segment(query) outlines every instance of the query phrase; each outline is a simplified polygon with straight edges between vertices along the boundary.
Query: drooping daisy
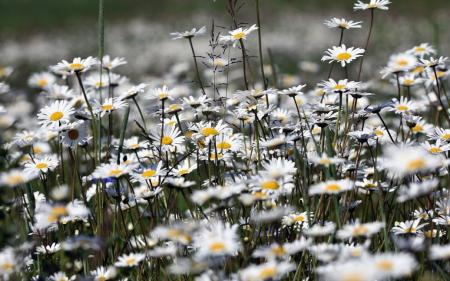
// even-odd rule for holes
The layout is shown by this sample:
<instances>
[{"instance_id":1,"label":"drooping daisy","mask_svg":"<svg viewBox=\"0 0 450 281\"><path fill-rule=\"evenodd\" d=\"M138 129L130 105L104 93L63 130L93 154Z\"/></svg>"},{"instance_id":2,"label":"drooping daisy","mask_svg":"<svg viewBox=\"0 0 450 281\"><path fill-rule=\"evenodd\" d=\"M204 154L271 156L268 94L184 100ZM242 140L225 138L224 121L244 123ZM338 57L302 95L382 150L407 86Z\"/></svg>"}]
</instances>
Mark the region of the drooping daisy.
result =
<instances>
[{"instance_id":1,"label":"drooping daisy","mask_svg":"<svg viewBox=\"0 0 450 281\"><path fill-rule=\"evenodd\" d=\"M300 85L293 87L292 87L276 92L281 95L286 95L290 97L294 97L298 95L302 95L303 94L302 90L305 86L306 88L306 84L302 84L304 85Z\"/></svg>"},{"instance_id":2,"label":"drooping daisy","mask_svg":"<svg viewBox=\"0 0 450 281\"><path fill-rule=\"evenodd\" d=\"M98 63L97 59L96 59L92 57L88 57L84 59L77 57L72 60L72 62L69 62L65 60L63 60L56 65L51 67L52 70L58 72L64 72L70 74L78 73L87 71L88 70Z\"/></svg>"},{"instance_id":3,"label":"drooping daisy","mask_svg":"<svg viewBox=\"0 0 450 281\"><path fill-rule=\"evenodd\" d=\"M66 101L56 101L51 104L41 109L37 116L39 121L40 119L39 124L46 128L53 129L57 129L70 121L70 118L75 112L72 106Z\"/></svg>"},{"instance_id":4,"label":"drooping daisy","mask_svg":"<svg viewBox=\"0 0 450 281\"><path fill-rule=\"evenodd\" d=\"M421 225L421 220L420 218L415 220L410 220L402 222L395 222L394 226L391 230L395 235L410 234L419 234L422 230L423 227L427 225L426 223L422 224Z\"/></svg>"},{"instance_id":5,"label":"drooping daisy","mask_svg":"<svg viewBox=\"0 0 450 281\"><path fill-rule=\"evenodd\" d=\"M362 10L373 9L388 10L389 8L387 6L392 3L388 0L370 0L370 2L368 3L364 3L361 1L357 1L354 5L354 10Z\"/></svg>"},{"instance_id":6,"label":"drooping daisy","mask_svg":"<svg viewBox=\"0 0 450 281\"><path fill-rule=\"evenodd\" d=\"M116 57L112 59L109 55L105 55L102 59L102 67L110 71L115 68L122 65L127 64L127 62L124 58L120 57Z\"/></svg>"},{"instance_id":7,"label":"drooping daisy","mask_svg":"<svg viewBox=\"0 0 450 281\"><path fill-rule=\"evenodd\" d=\"M46 156L42 158L35 158L31 161L26 162L23 167L25 167L24 172L31 175L38 175L41 173L47 173L50 171L52 171L58 166L59 162L55 156Z\"/></svg>"},{"instance_id":8,"label":"drooping daisy","mask_svg":"<svg viewBox=\"0 0 450 281\"><path fill-rule=\"evenodd\" d=\"M327 50L321 60L324 61L330 61L329 63L337 62L341 64L342 67L344 67L351 62L357 58L362 56L364 54L365 50L360 48L356 48L352 47L348 48L343 44L340 46L334 46L330 49Z\"/></svg>"},{"instance_id":9,"label":"drooping daisy","mask_svg":"<svg viewBox=\"0 0 450 281\"><path fill-rule=\"evenodd\" d=\"M144 92L148 85L143 83L141 83L135 86L132 86L126 90L123 94L121 94L119 98L122 100L123 100L136 97L139 94Z\"/></svg>"},{"instance_id":10,"label":"drooping daisy","mask_svg":"<svg viewBox=\"0 0 450 281\"><path fill-rule=\"evenodd\" d=\"M343 179L345 180L331 180L324 182L323 182L310 186L309 191L309 195L324 194L336 194L347 191L353 189L353 182L347 179Z\"/></svg>"},{"instance_id":11,"label":"drooping daisy","mask_svg":"<svg viewBox=\"0 0 450 281\"><path fill-rule=\"evenodd\" d=\"M248 28L243 28L241 27L237 29L230 31L229 30L229 35L223 36L225 35L220 35L219 40L223 42L229 42L233 43L233 47L236 47L240 40L246 40L248 35L252 32L258 29L258 27L254 24Z\"/></svg>"},{"instance_id":12,"label":"drooping daisy","mask_svg":"<svg viewBox=\"0 0 450 281\"><path fill-rule=\"evenodd\" d=\"M198 29L194 28L193 27L190 31L178 32L174 32L169 34L174 37L173 38L173 40L185 38L187 38L187 39L202 35L205 33L206 33L206 27L204 26Z\"/></svg>"},{"instance_id":13,"label":"drooping daisy","mask_svg":"<svg viewBox=\"0 0 450 281\"><path fill-rule=\"evenodd\" d=\"M324 24L328 27L331 28L351 29L354 28L361 28L361 23L363 22L355 22L351 20L347 20L343 18L339 19L340 18L331 18L330 20L326 20Z\"/></svg>"}]
</instances>

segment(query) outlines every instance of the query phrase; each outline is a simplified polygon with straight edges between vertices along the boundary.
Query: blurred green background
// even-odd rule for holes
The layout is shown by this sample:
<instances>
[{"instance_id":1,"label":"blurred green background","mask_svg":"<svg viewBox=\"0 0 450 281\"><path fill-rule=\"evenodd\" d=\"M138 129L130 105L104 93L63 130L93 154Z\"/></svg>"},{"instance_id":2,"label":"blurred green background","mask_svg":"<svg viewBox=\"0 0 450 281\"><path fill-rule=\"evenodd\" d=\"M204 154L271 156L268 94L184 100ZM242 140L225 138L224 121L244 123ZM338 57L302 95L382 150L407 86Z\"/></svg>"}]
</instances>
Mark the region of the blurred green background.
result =
<instances>
[{"instance_id":1,"label":"blurred green background","mask_svg":"<svg viewBox=\"0 0 450 281\"><path fill-rule=\"evenodd\" d=\"M98 12L98 1L94 0L0 0L0 34L18 36L33 32L42 32L74 26L91 26L96 21ZM187 17L202 12L223 14L226 0L216 0L215 4L213 0L105 0L105 12L107 21L122 21L138 17L153 20L173 20L179 17ZM355 0L260 0L264 13L282 13L286 9L314 13L323 14L330 10L345 10L350 11ZM391 8L393 17L398 13L407 14L413 17L432 17L439 13L445 13L450 14L450 0L392 0ZM248 0L249 4L254 0ZM249 8L244 6L244 10Z\"/></svg>"}]
</instances>

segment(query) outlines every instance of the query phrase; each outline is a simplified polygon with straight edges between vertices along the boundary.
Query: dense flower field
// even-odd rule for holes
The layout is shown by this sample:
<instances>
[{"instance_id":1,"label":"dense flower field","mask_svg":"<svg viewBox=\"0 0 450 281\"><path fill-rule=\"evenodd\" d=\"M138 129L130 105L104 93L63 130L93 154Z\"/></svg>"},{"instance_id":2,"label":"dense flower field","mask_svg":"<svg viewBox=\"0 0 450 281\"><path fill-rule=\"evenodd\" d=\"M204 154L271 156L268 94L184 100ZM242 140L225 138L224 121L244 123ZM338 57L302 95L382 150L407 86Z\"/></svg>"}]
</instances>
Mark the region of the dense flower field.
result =
<instances>
[{"instance_id":1,"label":"dense flower field","mask_svg":"<svg viewBox=\"0 0 450 281\"><path fill-rule=\"evenodd\" d=\"M167 34L192 54L190 66L181 64L149 82L144 76L131 79L121 74L122 69L133 68L124 58L104 55L103 0L99 0L99 53L94 57L63 59L28 78L30 96L7 84L14 66L0 67L0 143L0 184L2 191L0 198L0 280L194 280L198 281L317 280L331 281L408 280L449 280L450 234L449 152L450 148L450 98L447 92L448 58L441 56L431 44L419 42L403 52L386 54L386 67L370 74L363 60L378 51L370 49L375 27L392 6L389 0L356 1L353 13L365 13L365 23L339 18L326 19L325 25L336 33L329 49L323 50L322 66L328 68L316 84L295 76L283 78L271 52L264 47L264 25L270 22L260 17L260 1L228 0L227 11L232 24L228 27L214 25ZM352 30L365 27L367 38L358 46L348 45ZM256 23L249 23L239 14L243 2L254 6ZM198 53L197 38L209 38L206 53ZM302 67L316 72L317 64L305 63Z\"/></svg>"}]
</instances>

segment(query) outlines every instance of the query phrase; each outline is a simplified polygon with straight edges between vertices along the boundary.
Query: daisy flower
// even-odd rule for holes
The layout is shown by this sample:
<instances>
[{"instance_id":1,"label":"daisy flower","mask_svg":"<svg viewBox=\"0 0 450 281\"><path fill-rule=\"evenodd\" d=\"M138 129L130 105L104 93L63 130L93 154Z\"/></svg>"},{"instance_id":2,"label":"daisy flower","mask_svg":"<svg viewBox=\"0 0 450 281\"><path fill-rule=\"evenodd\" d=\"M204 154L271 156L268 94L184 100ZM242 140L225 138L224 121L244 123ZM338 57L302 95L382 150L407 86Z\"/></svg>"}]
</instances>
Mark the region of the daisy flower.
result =
<instances>
[{"instance_id":1,"label":"daisy flower","mask_svg":"<svg viewBox=\"0 0 450 281\"><path fill-rule=\"evenodd\" d=\"M39 254L53 254L61 250L61 244L57 243L53 243L50 245L40 245L36 247L36 253Z\"/></svg>"},{"instance_id":2,"label":"daisy flower","mask_svg":"<svg viewBox=\"0 0 450 281\"><path fill-rule=\"evenodd\" d=\"M40 73L35 73L31 75L28 81L28 85L31 87L36 88L43 89L54 84L56 81L56 79L54 75L48 72L38 72Z\"/></svg>"},{"instance_id":3,"label":"daisy flower","mask_svg":"<svg viewBox=\"0 0 450 281\"><path fill-rule=\"evenodd\" d=\"M422 147L432 154L439 154L444 153L450 150L450 144L447 144L442 141L439 139L437 140L436 140L435 144L430 144L427 140L426 142L421 144Z\"/></svg>"},{"instance_id":4,"label":"daisy flower","mask_svg":"<svg viewBox=\"0 0 450 281\"><path fill-rule=\"evenodd\" d=\"M138 136L134 136L125 140L124 141L123 147L126 149L133 150L145 149L147 147L148 143L148 141L139 141L139 137Z\"/></svg>"},{"instance_id":5,"label":"daisy flower","mask_svg":"<svg viewBox=\"0 0 450 281\"><path fill-rule=\"evenodd\" d=\"M189 174L193 171L197 169L197 165L194 161L187 158L182 163L172 170L172 175L177 176L185 176Z\"/></svg>"},{"instance_id":6,"label":"daisy flower","mask_svg":"<svg viewBox=\"0 0 450 281\"><path fill-rule=\"evenodd\" d=\"M58 166L59 162L55 156L46 156L42 158L37 158L37 157L31 161L26 162L24 165L25 169L24 170L25 173L31 175L38 175L41 173L47 173L50 171L52 171Z\"/></svg>"},{"instance_id":7,"label":"daisy flower","mask_svg":"<svg viewBox=\"0 0 450 281\"><path fill-rule=\"evenodd\" d=\"M198 29L194 28L193 27L190 31L178 32L174 32L169 34L174 37L173 38L173 40L185 38L189 39L190 38L202 35L205 33L206 33L206 27L204 26Z\"/></svg>"},{"instance_id":8,"label":"daisy flower","mask_svg":"<svg viewBox=\"0 0 450 281\"><path fill-rule=\"evenodd\" d=\"M395 54L390 56L387 66L380 72L382 74L382 78L384 78L392 74L396 74L401 72L405 72L409 71L413 69L417 66L418 61L416 57L415 56L408 53L398 53L400 54Z\"/></svg>"},{"instance_id":9,"label":"daisy flower","mask_svg":"<svg viewBox=\"0 0 450 281\"><path fill-rule=\"evenodd\" d=\"M344 93L350 91L355 90L362 84L359 82L350 81L347 79L340 80L338 81L334 81L336 80L330 78L328 81L323 81L319 83L319 87L323 88L326 92L337 93Z\"/></svg>"},{"instance_id":10,"label":"daisy flower","mask_svg":"<svg viewBox=\"0 0 450 281\"><path fill-rule=\"evenodd\" d=\"M401 96L400 101L398 99L394 99L392 107L392 111L393 111L397 114L409 114L413 112L417 109L417 105L412 101L408 101L408 99L404 97L402 97Z\"/></svg>"},{"instance_id":11,"label":"daisy flower","mask_svg":"<svg viewBox=\"0 0 450 281\"><path fill-rule=\"evenodd\" d=\"M90 272L94 279L94 281L105 281L114 279L117 275L117 270L114 266L105 267L102 266Z\"/></svg>"},{"instance_id":12,"label":"daisy flower","mask_svg":"<svg viewBox=\"0 0 450 281\"><path fill-rule=\"evenodd\" d=\"M302 90L305 86L306 88L306 84L302 85L300 85L279 91L278 90L278 94L282 95L286 95L290 97L294 97L298 95L302 95L303 94Z\"/></svg>"},{"instance_id":13,"label":"daisy flower","mask_svg":"<svg viewBox=\"0 0 450 281\"><path fill-rule=\"evenodd\" d=\"M418 234L420 233L422 228L428 224L424 223L426 224L420 224L421 220L420 218L415 220L410 220L402 222L395 222L394 227L393 226L391 230L395 235L410 234Z\"/></svg>"},{"instance_id":14,"label":"daisy flower","mask_svg":"<svg viewBox=\"0 0 450 281\"><path fill-rule=\"evenodd\" d=\"M301 228L305 224L307 225L309 221L313 218L313 214L314 213L305 211L306 212L298 213L299 212L292 213L287 215L282 218L282 223L283 227L288 227L293 226L299 228Z\"/></svg>"},{"instance_id":15,"label":"daisy flower","mask_svg":"<svg viewBox=\"0 0 450 281\"><path fill-rule=\"evenodd\" d=\"M288 273L292 271L296 268L295 264L283 261L281 262L272 261L258 265L254 265L252 264L247 267L242 269L239 274L240 274L240 280L245 281L253 281L258 280L262 281L269 280L279 280Z\"/></svg>"},{"instance_id":16,"label":"daisy flower","mask_svg":"<svg viewBox=\"0 0 450 281\"><path fill-rule=\"evenodd\" d=\"M364 237L368 238L371 237L377 233L383 228L385 227L385 223L381 222L359 223L361 222L357 221L356 222L352 224L348 224L343 226L342 229L338 230L336 235L339 239L344 240L359 237Z\"/></svg>"},{"instance_id":17,"label":"daisy flower","mask_svg":"<svg viewBox=\"0 0 450 281\"><path fill-rule=\"evenodd\" d=\"M38 133L34 131L31 131L25 130L20 132L19 132L14 136L13 141L14 144L20 147L25 147L31 145L39 140L40 137Z\"/></svg>"},{"instance_id":18,"label":"daisy flower","mask_svg":"<svg viewBox=\"0 0 450 281\"><path fill-rule=\"evenodd\" d=\"M419 84L423 82L423 78L416 76L416 74L412 73L408 73L404 75L400 77L399 76L399 81L400 85L407 87L410 87Z\"/></svg>"},{"instance_id":19,"label":"daisy flower","mask_svg":"<svg viewBox=\"0 0 450 281\"><path fill-rule=\"evenodd\" d=\"M127 62L124 58L120 57L117 57L112 59L109 55L105 55L102 59L102 67L110 71L115 68L122 65L127 64Z\"/></svg>"},{"instance_id":20,"label":"daisy flower","mask_svg":"<svg viewBox=\"0 0 450 281\"><path fill-rule=\"evenodd\" d=\"M448 57L442 57L442 56L438 58L431 57L427 59L421 58L420 61L424 66L432 68L439 66L445 66L445 64L448 60Z\"/></svg>"},{"instance_id":21,"label":"daisy flower","mask_svg":"<svg viewBox=\"0 0 450 281\"><path fill-rule=\"evenodd\" d=\"M415 259L411 254L407 253L381 253L376 255L369 258L370 262L374 265L375 269L380 277L384 279L394 278L409 277L411 276L412 272L416 270L417 263Z\"/></svg>"},{"instance_id":22,"label":"daisy flower","mask_svg":"<svg viewBox=\"0 0 450 281\"><path fill-rule=\"evenodd\" d=\"M6 172L1 173L0 176L0 185L3 186L7 186L12 188L17 187L23 185L32 180L36 177L36 174L24 173L24 171L20 169L13 169Z\"/></svg>"},{"instance_id":23,"label":"daisy flower","mask_svg":"<svg viewBox=\"0 0 450 281\"><path fill-rule=\"evenodd\" d=\"M40 126L41 124L44 128L55 129L60 129L61 125L66 124L70 121L70 117L76 112L71 105L66 101L56 101L51 104L41 109L37 116Z\"/></svg>"},{"instance_id":24,"label":"daisy flower","mask_svg":"<svg viewBox=\"0 0 450 281\"><path fill-rule=\"evenodd\" d=\"M164 84L162 88L156 88L150 91L150 96L147 98L153 101L154 99L163 101L169 99L173 99L173 94L171 90L165 85Z\"/></svg>"},{"instance_id":25,"label":"daisy flower","mask_svg":"<svg viewBox=\"0 0 450 281\"><path fill-rule=\"evenodd\" d=\"M310 155L308 158L311 162L317 165L321 165L327 167L328 167L331 165L333 165L343 163L345 162L345 159L340 158L336 157L327 157L329 156L325 153L322 153L322 155L319 155L315 153L315 154Z\"/></svg>"},{"instance_id":26,"label":"daisy flower","mask_svg":"<svg viewBox=\"0 0 450 281\"><path fill-rule=\"evenodd\" d=\"M128 105L125 101L121 100L118 98L107 98L109 99L105 99L103 103L101 103L95 102L94 107L94 112L102 117L106 114L109 114L116 110L118 110L127 107Z\"/></svg>"},{"instance_id":27,"label":"daisy flower","mask_svg":"<svg viewBox=\"0 0 450 281\"><path fill-rule=\"evenodd\" d=\"M435 189L436 189L439 184L439 180L437 179L429 179L431 180L426 180L422 182L413 182L409 184L406 186L402 186L398 191L397 202L403 203L404 202L430 193Z\"/></svg>"},{"instance_id":28,"label":"daisy flower","mask_svg":"<svg viewBox=\"0 0 450 281\"><path fill-rule=\"evenodd\" d=\"M62 72L70 74L85 72L92 68L93 66L98 64L98 60L90 56L82 60L80 57L78 57L73 59L72 62L67 62L69 61L64 60L56 65L51 67L52 70L56 72Z\"/></svg>"},{"instance_id":29,"label":"daisy flower","mask_svg":"<svg viewBox=\"0 0 450 281\"><path fill-rule=\"evenodd\" d=\"M81 146L86 144L88 141L90 137L88 137L87 130L85 122L80 120L76 122L70 123L62 128L61 133L61 142L64 146L73 148L77 146Z\"/></svg>"},{"instance_id":30,"label":"daisy flower","mask_svg":"<svg viewBox=\"0 0 450 281\"><path fill-rule=\"evenodd\" d=\"M118 164L111 163L109 164L102 164L96 168L92 174L92 177L97 179L118 178L124 175L129 174L131 170L130 166Z\"/></svg>"},{"instance_id":31,"label":"daisy flower","mask_svg":"<svg viewBox=\"0 0 450 281\"><path fill-rule=\"evenodd\" d=\"M140 262L141 262L146 258L145 254L139 253L133 253L129 254L125 254L119 257L117 262L116 262L113 264L117 267L134 267L138 266Z\"/></svg>"},{"instance_id":32,"label":"daisy flower","mask_svg":"<svg viewBox=\"0 0 450 281\"><path fill-rule=\"evenodd\" d=\"M321 60L324 61L330 61L330 63L336 62L340 63L342 67L344 67L351 62L357 58L362 56L362 55L365 51L364 49L351 47L347 48L343 43L341 46L337 47L338 46L333 46L332 48L327 50Z\"/></svg>"},{"instance_id":33,"label":"daisy flower","mask_svg":"<svg viewBox=\"0 0 450 281\"><path fill-rule=\"evenodd\" d=\"M74 97L74 90L65 85L52 84L50 85L45 87L45 92L46 96L52 99L57 99L62 100L66 99L66 100Z\"/></svg>"},{"instance_id":34,"label":"daisy flower","mask_svg":"<svg viewBox=\"0 0 450 281\"><path fill-rule=\"evenodd\" d=\"M428 55L435 54L436 52L436 51L433 46L432 46L428 43L422 43L419 45L415 46L411 49L407 51L409 53L421 58Z\"/></svg>"},{"instance_id":35,"label":"daisy flower","mask_svg":"<svg viewBox=\"0 0 450 281\"><path fill-rule=\"evenodd\" d=\"M137 182L144 182L150 180L151 180L156 177L162 175L166 172L164 168L163 169L163 164L162 162L158 162L158 163L155 167L141 168L138 172L134 172L131 174L132 178L132 181Z\"/></svg>"},{"instance_id":36,"label":"daisy flower","mask_svg":"<svg viewBox=\"0 0 450 281\"><path fill-rule=\"evenodd\" d=\"M66 275L66 273L60 271L60 272L55 273L49 277L49 280L52 281L72 281L76 279L76 277L75 275L71 276L70 277Z\"/></svg>"},{"instance_id":37,"label":"daisy flower","mask_svg":"<svg viewBox=\"0 0 450 281\"><path fill-rule=\"evenodd\" d=\"M351 20L347 20L343 18L339 19L340 18L333 18L329 20L326 20L324 24L328 27L331 28L349 29L354 28L361 28L361 25L359 25L363 22L355 22Z\"/></svg>"},{"instance_id":38,"label":"daisy flower","mask_svg":"<svg viewBox=\"0 0 450 281\"><path fill-rule=\"evenodd\" d=\"M125 91L122 95L120 95L119 99L123 100L136 97L138 94L143 93L148 86L147 84L141 83L135 86L132 86Z\"/></svg>"},{"instance_id":39,"label":"daisy flower","mask_svg":"<svg viewBox=\"0 0 450 281\"><path fill-rule=\"evenodd\" d=\"M309 191L309 195L324 194L336 194L347 191L353 189L353 182L347 179L343 179L345 180L331 180L324 182L323 182L310 186Z\"/></svg>"},{"instance_id":40,"label":"daisy flower","mask_svg":"<svg viewBox=\"0 0 450 281\"><path fill-rule=\"evenodd\" d=\"M429 258L432 260L446 260L450 259L450 244L446 244L448 245L431 245L429 252Z\"/></svg>"},{"instance_id":41,"label":"daisy flower","mask_svg":"<svg viewBox=\"0 0 450 281\"><path fill-rule=\"evenodd\" d=\"M176 148L181 148L185 138L181 133L179 129L175 126L169 127L165 126L167 127L164 127L163 135L161 135L161 129L157 127L152 130L149 137L152 139L157 146L161 145L162 152L163 151L171 151Z\"/></svg>"},{"instance_id":42,"label":"daisy flower","mask_svg":"<svg viewBox=\"0 0 450 281\"><path fill-rule=\"evenodd\" d=\"M382 167L392 176L398 178L402 178L405 176L429 171L433 171L439 168L446 166L446 162L441 158L439 156L430 154L426 150L419 146L410 146L405 145L401 146L389 146L385 149L381 163Z\"/></svg>"},{"instance_id":43,"label":"daisy flower","mask_svg":"<svg viewBox=\"0 0 450 281\"><path fill-rule=\"evenodd\" d=\"M233 47L236 47L240 40L246 40L248 35L252 32L258 29L258 28L255 24L247 28L242 28L242 27L228 32L230 34L225 36L220 34L219 41L227 42L231 42L233 43Z\"/></svg>"},{"instance_id":44,"label":"daisy flower","mask_svg":"<svg viewBox=\"0 0 450 281\"><path fill-rule=\"evenodd\" d=\"M388 0L370 0L370 2L368 3L364 3L361 1L357 1L354 5L354 10L362 10L373 9L388 10L389 8L387 6L392 3Z\"/></svg>"},{"instance_id":45,"label":"daisy flower","mask_svg":"<svg viewBox=\"0 0 450 281\"><path fill-rule=\"evenodd\" d=\"M238 225L231 226L227 224L220 222L215 222L208 225L202 228L197 232L195 234L193 238L193 247L197 250L196 255L202 259L207 257L222 256L236 256L241 246L239 241L239 237L237 232L238 228Z\"/></svg>"},{"instance_id":46,"label":"daisy flower","mask_svg":"<svg viewBox=\"0 0 450 281\"><path fill-rule=\"evenodd\" d=\"M13 67L7 66L0 66L0 79L4 79L8 77L12 74L14 70Z\"/></svg>"},{"instance_id":47,"label":"daisy flower","mask_svg":"<svg viewBox=\"0 0 450 281\"><path fill-rule=\"evenodd\" d=\"M91 74L85 79L84 84L90 88L93 89L98 90L102 88L105 88L109 86L109 80L108 75L104 73L101 75L98 74L100 73L95 73Z\"/></svg>"}]
</instances>

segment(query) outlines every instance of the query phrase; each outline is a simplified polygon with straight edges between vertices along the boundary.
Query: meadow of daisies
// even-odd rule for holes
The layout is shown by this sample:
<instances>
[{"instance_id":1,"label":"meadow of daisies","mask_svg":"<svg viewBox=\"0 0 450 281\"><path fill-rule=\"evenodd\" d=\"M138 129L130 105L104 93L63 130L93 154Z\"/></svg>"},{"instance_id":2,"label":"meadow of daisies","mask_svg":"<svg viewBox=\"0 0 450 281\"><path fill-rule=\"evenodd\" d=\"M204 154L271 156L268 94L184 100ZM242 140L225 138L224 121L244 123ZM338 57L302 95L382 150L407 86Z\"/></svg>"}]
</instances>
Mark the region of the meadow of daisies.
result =
<instances>
[{"instance_id":1,"label":"meadow of daisies","mask_svg":"<svg viewBox=\"0 0 450 281\"><path fill-rule=\"evenodd\" d=\"M448 58L441 55L432 44L419 42L403 52L385 53L385 67L371 72L363 60L378 50L371 49L371 42L377 35L374 27L395 7L389 0L363 0L348 8L349 13L362 13L366 19L363 23L338 17L325 20L324 25L336 32L319 62L324 70L315 84L294 76L295 86L285 87L272 53L264 44L264 29L271 21L260 17L260 0L227 0L224 12L231 21L227 28L212 23L167 35L190 52L189 65L175 68L156 79L123 76L121 70L134 67L124 58L105 54L103 0L99 0L99 51L89 57L55 58L55 63L28 78L28 93L16 89L7 83L14 71L14 65L0 67L0 189L0 280L97 280L179 280L218 281L297 280L352 281L387 280L450 280L450 173L450 104ZM363 29L367 38L354 47L347 43L354 29ZM240 13L242 5L253 7L255 22L251 22ZM198 52L197 38L209 38L206 53ZM32 102L20 98L32 94Z\"/></svg>"}]
</instances>

